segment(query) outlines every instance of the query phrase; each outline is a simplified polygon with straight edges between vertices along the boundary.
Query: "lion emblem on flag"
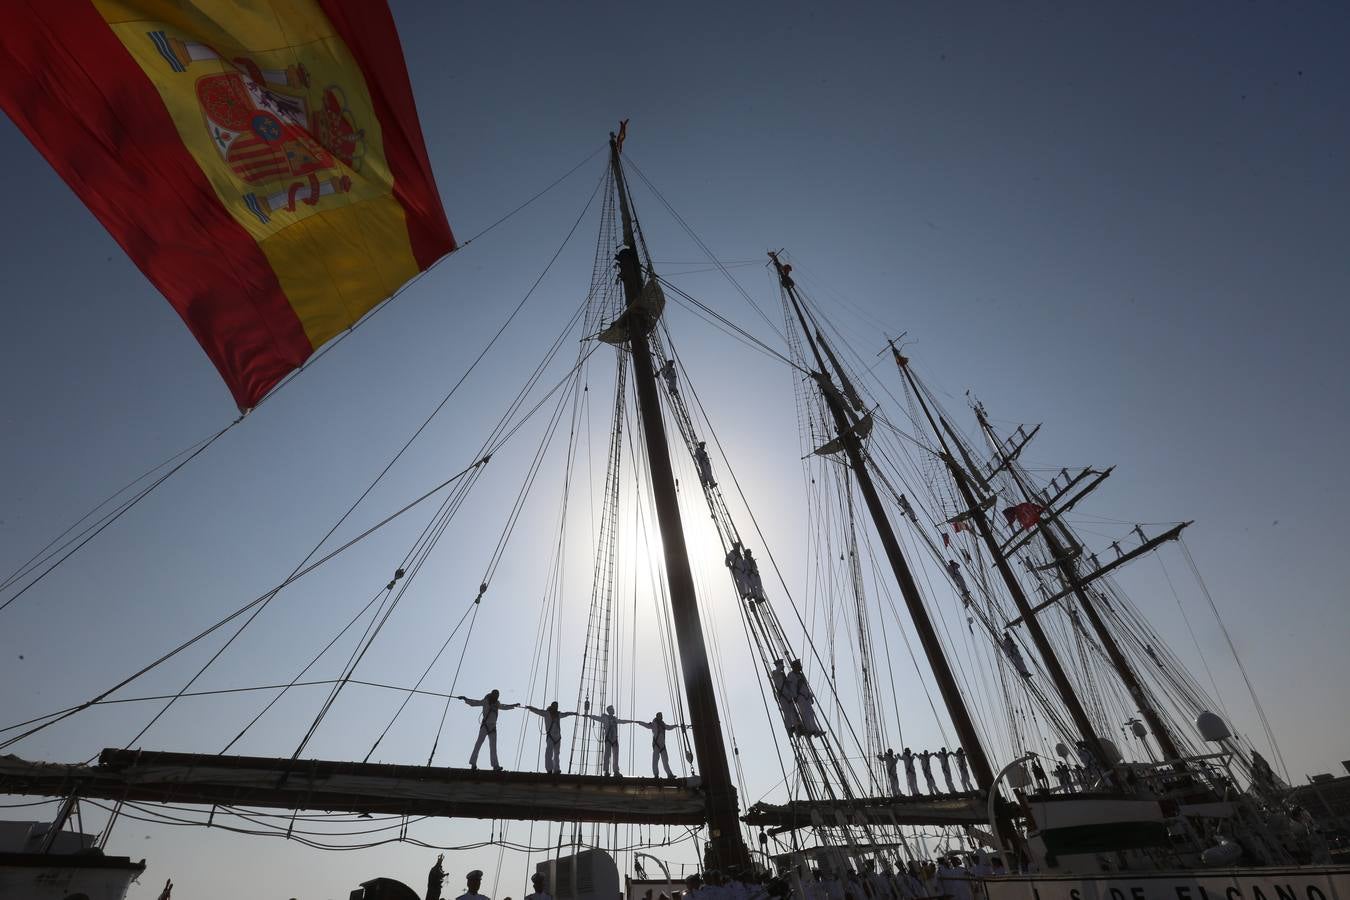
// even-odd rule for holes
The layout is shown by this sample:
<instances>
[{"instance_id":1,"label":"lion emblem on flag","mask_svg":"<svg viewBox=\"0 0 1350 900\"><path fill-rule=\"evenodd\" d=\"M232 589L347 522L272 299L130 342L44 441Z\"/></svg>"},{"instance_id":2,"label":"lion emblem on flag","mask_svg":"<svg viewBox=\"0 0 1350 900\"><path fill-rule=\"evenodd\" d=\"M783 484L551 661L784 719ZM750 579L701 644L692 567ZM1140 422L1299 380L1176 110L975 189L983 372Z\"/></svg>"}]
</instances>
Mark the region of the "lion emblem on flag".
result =
<instances>
[{"instance_id":1,"label":"lion emblem on flag","mask_svg":"<svg viewBox=\"0 0 1350 900\"><path fill-rule=\"evenodd\" d=\"M265 225L277 211L297 211L298 205L317 206L325 197L350 192L352 181L346 170L360 171L365 149L365 134L351 116L341 87L334 85L323 88L317 104L310 103L310 75L302 64L281 69L263 69L250 59L242 57L227 61L234 70L203 75L195 82L195 92L212 144L236 176L253 190L241 196L246 207ZM157 50L175 72L186 72L194 62L226 60L205 44L179 40L161 31L148 33Z\"/></svg>"}]
</instances>

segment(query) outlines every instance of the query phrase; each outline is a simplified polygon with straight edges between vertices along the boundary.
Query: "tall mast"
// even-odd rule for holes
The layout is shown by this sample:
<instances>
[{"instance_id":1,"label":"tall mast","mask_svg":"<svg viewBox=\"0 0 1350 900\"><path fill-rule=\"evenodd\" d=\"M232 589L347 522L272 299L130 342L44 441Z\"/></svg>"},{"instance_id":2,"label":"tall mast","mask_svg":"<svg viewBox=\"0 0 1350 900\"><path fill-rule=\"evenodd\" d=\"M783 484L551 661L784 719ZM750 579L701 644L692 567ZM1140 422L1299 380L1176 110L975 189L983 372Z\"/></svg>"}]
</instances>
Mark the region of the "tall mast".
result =
<instances>
[{"instance_id":1,"label":"tall mast","mask_svg":"<svg viewBox=\"0 0 1350 900\"><path fill-rule=\"evenodd\" d=\"M610 161L618 195L625 246L618 252L619 272L626 298L633 372L665 562L674 627L676 634L696 756L706 799L711 849L715 865L725 870L737 870L749 865L749 854L741 837L736 791L730 775L679 508L674 479L647 334L654 322L647 321L638 303L645 281L634 234L633 219L616 136L610 133Z\"/></svg>"},{"instance_id":2,"label":"tall mast","mask_svg":"<svg viewBox=\"0 0 1350 900\"><path fill-rule=\"evenodd\" d=\"M962 746L965 750L978 786L983 790L992 789L994 781L993 771L916 584L868 470L861 443L845 410L840 395L831 381L819 346L809 326L794 283L775 252L770 255L782 284L788 296L819 368L817 377L824 399L834 419L839 438L903 596L910 616Z\"/></svg>"},{"instance_id":3,"label":"tall mast","mask_svg":"<svg viewBox=\"0 0 1350 900\"><path fill-rule=\"evenodd\" d=\"M942 449L942 455L965 502L968 512L1013 600L1018 611L1026 622L1030 636L1059 695L1083 740L1098 759L1106 759L1099 739L1054 650L1039 623L1031 613L1032 608L1020 582L1016 578L1005 556L1000 552L999 543L990 526L984 508L976 497L965 470L955 459L941 429L930 410L905 357L901 355L892 342L891 347L898 367L913 391ZM949 427L944 419L941 425Z\"/></svg>"},{"instance_id":4,"label":"tall mast","mask_svg":"<svg viewBox=\"0 0 1350 900\"><path fill-rule=\"evenodd\" d=\"M1066 586L1072 590L1108 658L1158 743L1167 761L1181 758L1182 754L1160 716L1150 701L1137 674L1124 654L1096 608L1095 602L1079 578L1076 562L1055 533L1053 523L1047 523L1040 531L1049 552ZM1012 460L1006 460L1008 470L1016 482L1025 500L1034 502L1037 498ZM975 408L976 415L982 429L994 445L1003 460L1002 444L988 421L983 409L977 404ZM1035 627L1035 613L1018 609L1029 628ZM1107 765L1112 761L1099 754L1098 759Z\"/></svg>"}]
</instances>

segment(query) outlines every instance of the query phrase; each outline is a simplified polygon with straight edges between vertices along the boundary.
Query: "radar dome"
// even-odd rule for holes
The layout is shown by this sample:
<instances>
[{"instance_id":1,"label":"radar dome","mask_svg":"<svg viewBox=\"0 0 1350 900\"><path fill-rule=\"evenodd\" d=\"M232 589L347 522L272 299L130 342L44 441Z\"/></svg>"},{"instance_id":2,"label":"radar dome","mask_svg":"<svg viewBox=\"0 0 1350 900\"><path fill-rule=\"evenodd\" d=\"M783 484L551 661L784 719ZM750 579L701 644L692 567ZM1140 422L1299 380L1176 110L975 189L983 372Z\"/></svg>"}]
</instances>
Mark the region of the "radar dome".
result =
<instances>
[{"instance_id":1,"label":"radar dome","mask_svg":"<svg viewBox=\"0 0 1350 900\"><path fill-rule=\"evenodd\" d=\"M1220 742L1232 737L1231 732L1225 722L1216 714L1207 710L1201 712L1196 719L1195 725L1203 740L1210 742Z\"/></svg>"}]
</instances>

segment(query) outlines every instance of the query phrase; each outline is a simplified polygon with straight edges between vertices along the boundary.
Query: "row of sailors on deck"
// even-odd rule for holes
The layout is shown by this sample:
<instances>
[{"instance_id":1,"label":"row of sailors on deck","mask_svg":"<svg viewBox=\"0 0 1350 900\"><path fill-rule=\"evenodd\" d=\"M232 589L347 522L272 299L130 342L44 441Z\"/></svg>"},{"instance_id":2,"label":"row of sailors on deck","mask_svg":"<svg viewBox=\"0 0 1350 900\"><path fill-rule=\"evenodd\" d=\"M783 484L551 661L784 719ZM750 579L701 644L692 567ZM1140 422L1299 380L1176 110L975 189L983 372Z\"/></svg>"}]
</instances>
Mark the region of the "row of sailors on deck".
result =
<instances>
[{"instance_id":1,"label":"row of sailors on deck","mask_svg":"<svg viewBox=\"0 0 1350 900\"><path fill-rule=\"evenodd\" d=\"M961 792L970 792L974 790L971 782L965 749L958 747L954 752L943 747L936 753L925 750L915 755L907 746L900 755L889 749L877 757L885 765L889 790L892 796L902 796L898 768L903 763L910 796L921 796L916 771L916 760L925 780L928 794L935 795L940 793L934 777L931 765L933 758L937 759L947 788L946 793L958 793L953 781L951 763L955 761L961 785Z\"/></svg>"},{"instance_id":2,"label":"row of sailors on deck","mask_svg":"<svg viewBox=\"0 0 1350 900\"><path fill-rule=\"evenodd\" d=\"M879 869L874 859L863 863L860 871L846 870L842 875L826 868L774 876L763 874L742 879L711 870L685 877L681 900L764 900L790 897L805 900L923 900L928 897L949 900L975 900L981 892L980 878L1008 874L1001 859L991 855L986 862L975 855L968 856L969 869L958 854L931 861L911 862L893 867L891 861L883 859ZM428 874L426 900L442 900L444 883L447 879L442 853ZM466 890L456 900L489 900L480 890L483 878L482 870L472 870L465 878ZM545 876L537 872L531 876L532 891L523 900L553 900ZM671 900L664 892L660 900Z\"/></svg>"},{"instance_id":3,"label":"row of sailors on deck","mask_svg":"<svg viewBox=\"0 0 1350 900\"><path fill-rule=\"evenodd\" d=\"M979 878L1008 874L1002 862L994 856L987 863L972 855L967 868L960 856L952 855L934 861L912 862L893 867L891 861L882 859L880 869L872 859L863 863L859 871L845 870L842 874L823 868L776 876L765 876L743 880L725 876L714 870L686 877L681 900L764 900L790 897L794 900L930 900L974 900L983 893Z\"/></svg>"},{"instance_id":4,"label":"row of sailors on deck","mask_svg":"<svg viewBox=\"0 0 1350 900\"><path fill-rule=\"evenodd\" d=\"M599 723L603 752L603 775L621 777L619 766L619 726L625 724L636 725L652 732L652 777L659 777L658 766L664 767L667 779L675 777L669 764L666 737L670 731L689 729L688 725L666 723L660 711L649 721L619 719L612 705L602 714L590 714L588 700L582 712L562 712L555 700L546 708L523 705L529 712L541 717L545 740L545 771L550 774L561 774L560 755L562 736L561 719L579 716ZM521 708L521 703L501 703L498 689L494 689L481 699L460 696L456 698L471 706L481 708L480 729L469 760L470 768L477 769L478 756L484 743L488 745L490 761L494 771L502 771L497 754L497 719L500 711Z\"/></svg>"}]
</instances>

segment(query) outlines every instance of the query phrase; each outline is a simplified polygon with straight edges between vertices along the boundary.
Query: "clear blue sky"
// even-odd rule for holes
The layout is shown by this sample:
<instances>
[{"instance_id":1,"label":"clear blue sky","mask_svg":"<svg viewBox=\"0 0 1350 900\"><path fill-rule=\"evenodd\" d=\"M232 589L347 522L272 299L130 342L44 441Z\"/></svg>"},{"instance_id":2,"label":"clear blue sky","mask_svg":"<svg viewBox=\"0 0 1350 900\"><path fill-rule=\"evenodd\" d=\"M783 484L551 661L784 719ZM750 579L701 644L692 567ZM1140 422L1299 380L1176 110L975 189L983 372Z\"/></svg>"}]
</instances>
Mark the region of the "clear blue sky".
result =
<instances>
[{"instance_id":1,"label":"clear blue sky","mask_svg":"<svg viewBox=\"0 0 1350 900\"><path fill-rule=\"evenodd\" d=\"M1293 775L1330 770L1350 753L1345 697L1350 610L1343 576L1347 386L1343 366L1350 270L1345 213L1350 194L1348 15L1341 5L1187 4L1176 9L1051 3L945 8L935 4L455 4L393 2L444 206L461 240L475 234L596 149L620 117L632 117L627 151L710 246L726 259L759 259L768 247L789 247L801 273L866 312L842 322L860 334L873 319L916 339L910 353L953 400L973 387L999 419L1045 423L1036 461L1121 466L1092 511L1133 523L1198 519L1189 541L1276 727ZM543 200L447 262L2 616L0 711L5 724L81 700L282 579L427 413L548 262L600 174L600 158ZM230 396L181 322L15 129L0 124L0 185L7 200L5 328L0 333L0 569L9 572L91 505L138 472L233 419ZM790 374L675 308L669 322L778 554L789 559L804 546ZM333 898L376 874L419 884L435 853L401 847L327 855L286 842L124 821L110 849L151 860L139 900L172 876L186 896L218 900L261 882L265 897ZM586 289L595 234L592 216L500 348L357 516L363 524L459 468ZM411 684L475 591L534 435L494 463L363 669L370 678ZM213 688L288 678L382 584L421 522L403 523L282 598L206 680ZM456 692L524 695L548 545L560 488L541 487L480 615ZM258 706L255 698L183 704L142 740L145 747L215 751ZM130 739L150 715L142 705L98 710L17 749L23 756L75 760ZM385 695L352 692L310 748L314 756L361 757L395 704ZM287 755L317 703L312 693L275 712L238 750ZM440 708L413 705L377 758L424 761ZM754 800L778 779L760 716L735 713ZM647 193L636 191L657 262L699 260L698 252ZM688 289L766 339L773 337L725 280L691 275ZM1200 635L1240 729L1258 730L1211 622ZM436 761L460 765L475 724L471 711L454 708ZM921 690L903 686L915 744L938 743ZM419 832L438 844L486 838L486 824L439 822ZM147 680L143 693L176 688L206 657L199 655ZM663 678L640 680L632 712L670 706ZM496 850L450 854L453 889L462 870L497 866ZM496 897L524 891L524 861L508 853ZM772 283L754 266L736 270L753 297L773 308ZM591 380L599 425L612 376L597 357ZM561 700L575 695L576 659L563 657ZM723 653L732 674L747 667L728 629ZM579 641L585 576L567 602ZM758 709L757 693L737 686L734 707ZM1157 569L1133 576L1144 595L1158 587ZM576 536L576 572L587 569L584 530ZM1188 635L1174 630L1173 645L1193 655ZM700 560L701 578L717 576L717 560ZM453 674L445 665L431 679L442 690Z\"/></svg>"}]
</instances>

